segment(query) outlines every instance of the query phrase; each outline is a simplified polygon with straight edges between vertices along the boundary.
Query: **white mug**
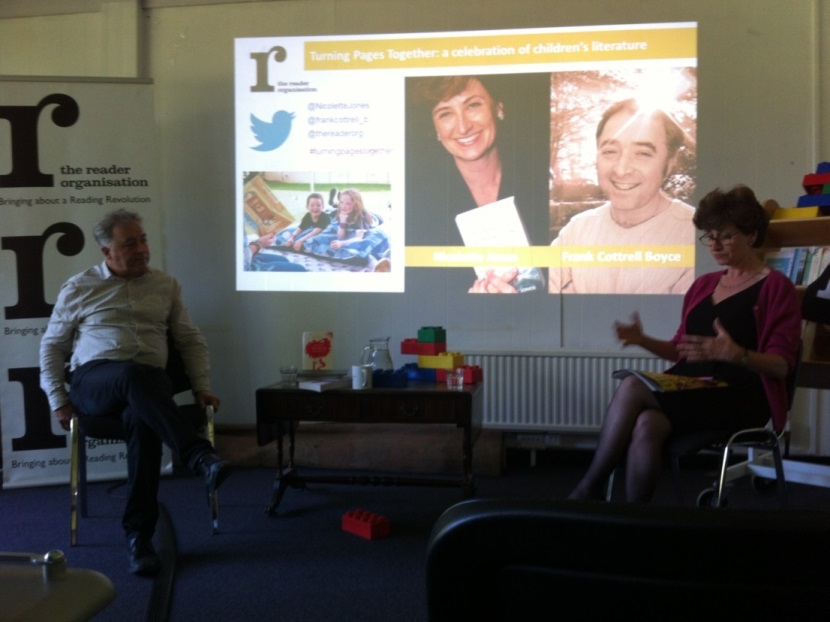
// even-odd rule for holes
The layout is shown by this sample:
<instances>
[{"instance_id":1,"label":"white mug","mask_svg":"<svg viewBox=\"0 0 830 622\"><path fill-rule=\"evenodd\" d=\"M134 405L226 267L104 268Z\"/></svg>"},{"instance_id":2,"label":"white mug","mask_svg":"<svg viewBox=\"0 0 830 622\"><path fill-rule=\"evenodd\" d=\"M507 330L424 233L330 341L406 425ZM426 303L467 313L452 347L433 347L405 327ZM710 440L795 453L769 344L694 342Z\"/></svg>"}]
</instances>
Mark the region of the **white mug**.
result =
<instances>
[{"instance_id":1,"label":"white mug","mask_svg":"<svg viewBox=\"0 0 830 622\"><path fill-rule=\"evenodd\" d=\"M366 389L372 387L372 378L373 366L369 364L363 365L354 365L351 367L352 383L352 389Z\"/></svg>"}]
</instances>

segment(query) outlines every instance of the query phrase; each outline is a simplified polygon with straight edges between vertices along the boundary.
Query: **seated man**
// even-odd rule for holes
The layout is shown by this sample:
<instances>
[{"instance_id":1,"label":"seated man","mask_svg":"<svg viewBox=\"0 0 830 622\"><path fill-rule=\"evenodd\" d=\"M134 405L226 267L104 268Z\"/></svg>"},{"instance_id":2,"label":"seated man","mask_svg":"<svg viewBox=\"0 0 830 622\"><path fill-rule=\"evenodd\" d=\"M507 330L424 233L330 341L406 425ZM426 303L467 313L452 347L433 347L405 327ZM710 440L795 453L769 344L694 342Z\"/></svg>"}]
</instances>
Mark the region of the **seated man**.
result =
<instances>
[{"instance_id":1,"label":"seated man","mask_svg":"<svg viewBox=\"0 0 830 622\"><path fill-rule=\"evenodd\" d=\"M151 542L159 512L157 498L161 461L161 443L165 443L175 451L189 468L204 479L210 493L228 476L230 466L217 456L209 442L199 436L192 423L183 418L173 399L171 384L165 370L168 332L181 353L198 405L218 407L220 399L210 391L207 343L190 319L182 299L181 286L173 277L149 267L149 248L140 215L120 209L105 216L94 228L94 236L104 255L104 261L69 279L61 288L40 348L41 385L61 426L68 431L74 409L92 416L107 416L120 411L127 437L128 493L122 523L126 532L130 572L152 575L159 570L159 560ZM64 385L66 357L71 353L72 376L69 396Z\"/></svg>"}]
</instances>

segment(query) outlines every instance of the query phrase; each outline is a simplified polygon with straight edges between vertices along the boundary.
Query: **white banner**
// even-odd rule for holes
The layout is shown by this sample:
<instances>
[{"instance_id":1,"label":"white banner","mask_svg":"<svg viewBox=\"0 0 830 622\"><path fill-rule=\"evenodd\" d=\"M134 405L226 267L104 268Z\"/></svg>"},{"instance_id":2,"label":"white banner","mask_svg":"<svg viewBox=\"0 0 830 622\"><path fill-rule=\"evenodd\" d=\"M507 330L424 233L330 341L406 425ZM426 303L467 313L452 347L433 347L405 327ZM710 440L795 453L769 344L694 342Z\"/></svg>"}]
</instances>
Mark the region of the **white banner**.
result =
<instances>
[{"instance_id":1,"label":"white banner","mask_svg":"<svg viewBox=\"0 0 830 622\"><path fill-rule=\"evenodd\" d=\"M94 224L107 212L123 207L141 214L151 244L161 256L160 215L156 195L153 88L149 81L27 78L0 78L0 304L3 326L0 335L0 414L4 486L13 487L69 482L69 435L58 425L39 386L39 344L61 284L71 276L102 260L102 254L91 234ZM89 442L87 449L89 479L97 480L121 477L126 473L126 445Z\"/></svg>"}]
</instances>

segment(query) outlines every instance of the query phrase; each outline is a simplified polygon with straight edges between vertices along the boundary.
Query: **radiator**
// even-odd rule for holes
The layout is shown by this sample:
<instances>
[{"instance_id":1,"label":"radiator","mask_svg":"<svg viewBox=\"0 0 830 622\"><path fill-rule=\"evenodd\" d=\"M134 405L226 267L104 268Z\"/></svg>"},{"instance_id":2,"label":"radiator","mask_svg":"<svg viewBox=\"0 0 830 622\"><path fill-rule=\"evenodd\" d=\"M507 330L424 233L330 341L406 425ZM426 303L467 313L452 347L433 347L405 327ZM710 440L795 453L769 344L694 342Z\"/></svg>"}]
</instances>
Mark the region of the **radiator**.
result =
<instances>
[{"instance_id":1,"label":"radiator","mask_svg":"<svg viewBox=\"0 0 830 622\"><path fill-rule=\"evenodd\" d=\"M630 368L648 371L662 371L670 365L667 361L645 355L623 355L612 353L561 352L553 354L489 353L465 354L466 363L482 367L484 382L484 401L483 426L520 432L529 431L593 433L598 431L607 405L619 381L613 379L610 374L617 369Z\"/></svg>"}]
</instances>

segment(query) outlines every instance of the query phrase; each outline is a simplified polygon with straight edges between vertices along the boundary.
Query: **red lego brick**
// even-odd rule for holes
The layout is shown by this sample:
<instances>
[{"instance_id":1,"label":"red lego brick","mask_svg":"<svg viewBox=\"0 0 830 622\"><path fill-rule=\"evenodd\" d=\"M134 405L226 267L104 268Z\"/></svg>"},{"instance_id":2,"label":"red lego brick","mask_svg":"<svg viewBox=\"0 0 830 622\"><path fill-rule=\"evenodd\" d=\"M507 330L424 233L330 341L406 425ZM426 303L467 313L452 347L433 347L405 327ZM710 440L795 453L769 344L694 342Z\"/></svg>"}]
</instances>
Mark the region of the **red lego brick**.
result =
<instances>
[{"instance_id":1,"label":"red lego brick","mask_svg":"<svg viewBox=\"0 0 830 622\"><path fill-rule=\"evenodd\" d=\"M419 354L418 347L419 349L419 344L417 338L406 338L401 342L401 346L400 348L401 354L408 355L415 355Z\"/></svg>"},{"instance_id":2,"label":"red lego brick","mask_svg":"<svg viewBox=\"0 0 830 622\"><path fill-rule=\"evenodd\" d=\"M804 176L802 186L807 194L810 195L823 194L823 187L830 182L830 173L825 173L821 174L808 174Z\"/></svg>"},{"instance_id":3,"label":"red lego brick","mask_svg":"<svg viewBox=\"0 0 830 622\"><path fill-rule=\"evenodd\" d=\"M474 365L465 365L458 368L464 370L464 378L463 380L464 384L474 384L483 381L483 371L480 366ZM435 370L436 372L436 382L442 383L446 381L446 375L449 370L440 368Z\"/></svg>"},{"instance_id":4,"label":"red lego brick","mask_svg":"<svg viewBox=\"0 0 830 622\"><path fill-rule=\"evenodd\" d=\"M435 355L446 352L446 342L417 342L417 355Z\"/></svg>"},{"instance_id":5,"label":"red lego brick","mask_svg":"<svg viewBox=\"0 0 830 622\"><path fill-rule=\"evenodd\" d=\"M389 521L385 516L359 509L347 512L342 517L342 530L349 532L369 540L388 536L390 532L390 525Z\"/></svg>"},{"instance_id":6,"label":"red lego brick","mask_svg":"<svg viewBox=\"0 0 830 622\"><path fill-rule=\"evenodd\" d=\"M483 371L481 367L476 365L464 365L464 384L474 384L483 381Z\"/></svg>"}]
</instances>

